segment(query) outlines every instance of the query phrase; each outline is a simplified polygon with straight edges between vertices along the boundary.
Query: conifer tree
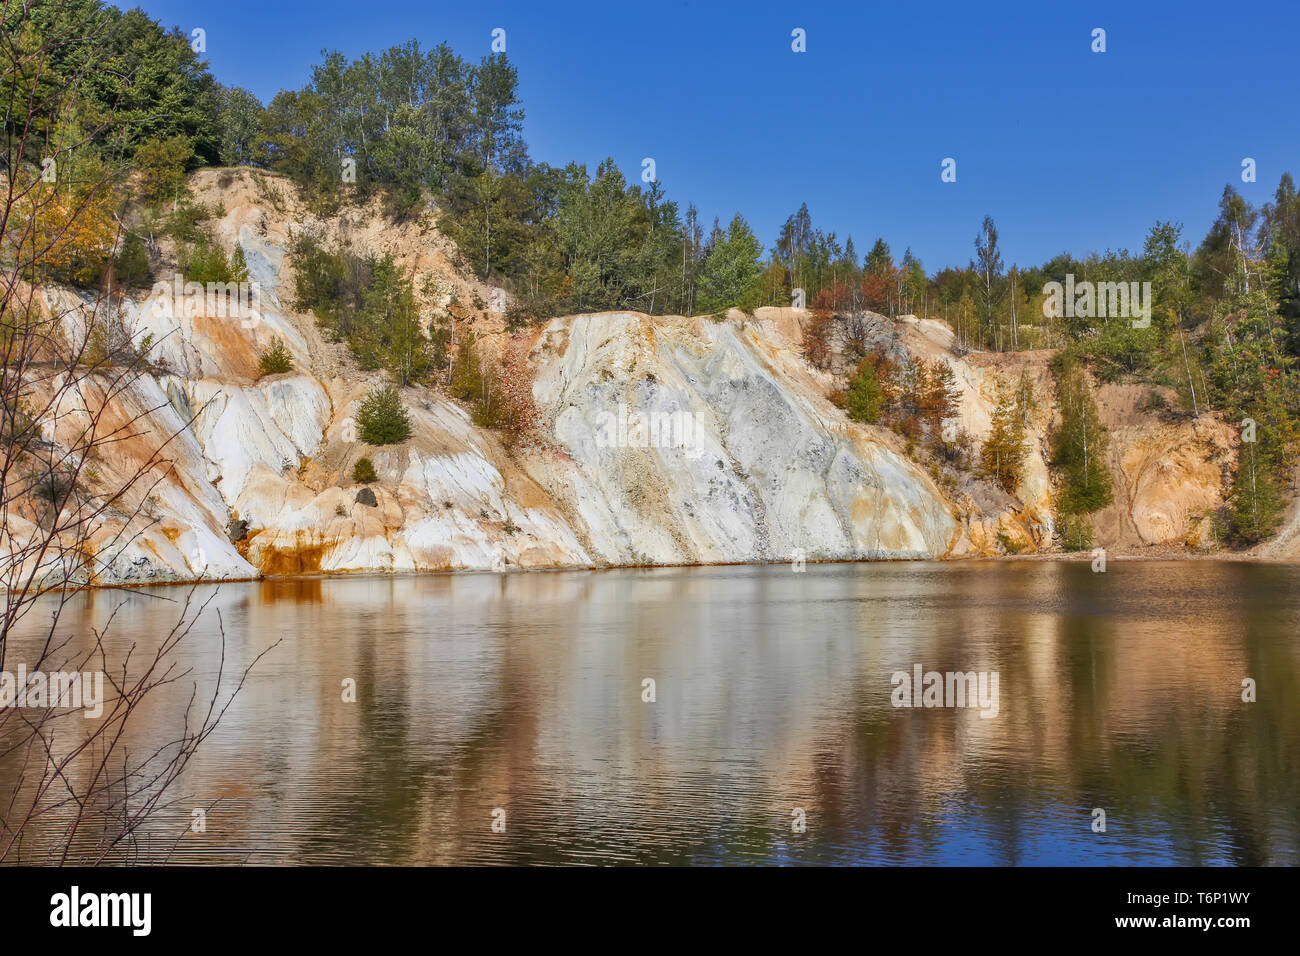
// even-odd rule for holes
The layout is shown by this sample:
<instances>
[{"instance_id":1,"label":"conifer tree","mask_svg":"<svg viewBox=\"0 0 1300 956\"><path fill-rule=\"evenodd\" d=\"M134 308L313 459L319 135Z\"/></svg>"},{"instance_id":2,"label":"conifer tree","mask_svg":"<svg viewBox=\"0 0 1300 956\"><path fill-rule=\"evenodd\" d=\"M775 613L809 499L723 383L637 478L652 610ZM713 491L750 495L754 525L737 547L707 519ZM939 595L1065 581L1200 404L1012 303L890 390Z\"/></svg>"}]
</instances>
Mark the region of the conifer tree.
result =
<instances>
[{"instance_id":1,"label":"conifer tree","mask_svg":"<svg viewBox=\"0 0 1300 956\"><path fill-rule=\"evenodd\" d=\"M1080 369L1068 363L1058 374L1057 397L1062 422L1053 436L1053 466L1060 470L1062 479L1058 510L1062 515L1082 515L1094 512L1110 503L1113 494L1112 479L1105 455L1108 444L1108 434L1103 426L1086 377Z\"/></svg>"},{"instance_id":2,"label":"conifer tree","mask_svg":"<svg viewBox=\"0 0 1300 956\"><path fill-rule=\"evenodd\" d=\"M992 419L990 433L981 450L981 462L983 474L1009 493L1014 493L1021 477L1024 458L1026 453L1025 432L1022 413L1013 390L1005 389L1001 394Z\"/></svg>"},{"instance_id":3,"label":"conifer tree","mask_svg":"<svg viewBox=\"0 0 1300 956\"><path fill-rule=\"evenodd\" d=\"M357 422L361 439L368 444L381 445L401 443L411 436L411 426L408 413L403 405L397 388L392 385L385 385L372 390L358 411Z\"/></svg>"},{"instance_id":4,"label":"conifer tree","mask_svg":"<svg viewBox=\"0 0 1300 956\"><path fill-rule=\"evenodd\" d=\"M863 359L849 384L846 396L846 413L850 419L871 424L879 420L882 408L883 394L875 369L870 362Z\"/></svg>"}]
</instances>

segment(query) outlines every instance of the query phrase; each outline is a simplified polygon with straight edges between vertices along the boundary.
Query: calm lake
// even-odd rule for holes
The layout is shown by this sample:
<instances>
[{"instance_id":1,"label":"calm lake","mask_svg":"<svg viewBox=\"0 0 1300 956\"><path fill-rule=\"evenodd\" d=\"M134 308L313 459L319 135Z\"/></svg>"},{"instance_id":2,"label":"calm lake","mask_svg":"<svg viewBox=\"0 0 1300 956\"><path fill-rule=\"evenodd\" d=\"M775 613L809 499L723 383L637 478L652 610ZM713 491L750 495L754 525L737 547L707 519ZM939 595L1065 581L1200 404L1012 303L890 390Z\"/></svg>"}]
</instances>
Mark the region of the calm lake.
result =
<instances>
[{"instance_id":1,"label":"calm lake","mask_svg":"<svg viewBox=\"0 0 1300 956\"><path fill-rule=\"evenodd\" d=\"M278 639L177 785L178 804L151 822L147 855L176 842L172 862L328 864L630 863L1298 864L1300 850L1300 567L1206 562L1112 562L1102 574L1083 562L882 563L671 569L282 580L198 587L195 601L212 600L178 653L190 677L159 692L132 742L140 749L174 735L194 681L207 688L221 663L218 611L225 630L228 676ZM75 641L115 615L107 638L116 647L147 646L175 625L187 588L77 595L58 630ZM921 671L997 673L997 708L896 706L895 671L910 675ZM10 647L6 671L27 660L39 610ZM192 807L208 807L206 833L187 832ZM18 768L0 759L0 792L8 793ZM1242 702L1245 678L1256 682L1256 702ZM1094 808L1105 810L1105 832L1094 832ZM355 702L343 701L346 680L355 681Z\"/></svg>"}]
</instances>

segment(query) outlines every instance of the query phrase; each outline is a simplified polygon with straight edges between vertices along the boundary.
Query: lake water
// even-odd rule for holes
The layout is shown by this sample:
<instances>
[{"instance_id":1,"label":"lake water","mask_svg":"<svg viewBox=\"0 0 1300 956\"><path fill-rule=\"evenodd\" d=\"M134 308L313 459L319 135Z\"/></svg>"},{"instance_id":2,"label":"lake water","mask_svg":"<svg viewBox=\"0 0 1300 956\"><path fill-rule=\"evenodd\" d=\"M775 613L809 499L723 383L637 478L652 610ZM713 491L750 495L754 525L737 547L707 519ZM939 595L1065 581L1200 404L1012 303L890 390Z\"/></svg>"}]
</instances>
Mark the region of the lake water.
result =
<instances>
[{"instance_id":1,"label":"lake water","mask_svg":"<svg viewBox=\"0 0 1300 956\"><path fill-rule=\"evenodd\" d=\"M146 856L177 839L172 862L353 864L604 863L1299 864L1300 849L1300 567L1234 563L1111 561L1105 574L1082 562L881 563L672 569L307 579L201 586L195 599L212 601L178 654L204 688L220 667L219 612L227 636L227 668L237 670L276 641L173 792L181 801L150 823ZM147 646L175 623L186 588L79 594L64 613L58 632L76 640L114 615L108 640ZM895 707L894 672L912 673L997 672L997 708ZM131 740L140 749L176 733L190 678L158 693ZM185 832L192 807L209 807L206 832ZM20 637L10 646L7 671L24 661L32 643ZM0 792L9 793L18 769L0 758ZM1244 678L1255 680L1257 701L1242 702ZM1105 810L1105 832L1093 832L1096 808ZM356 702L343 701L346 680L355 681Z\"/></svg>"}]
</instances>

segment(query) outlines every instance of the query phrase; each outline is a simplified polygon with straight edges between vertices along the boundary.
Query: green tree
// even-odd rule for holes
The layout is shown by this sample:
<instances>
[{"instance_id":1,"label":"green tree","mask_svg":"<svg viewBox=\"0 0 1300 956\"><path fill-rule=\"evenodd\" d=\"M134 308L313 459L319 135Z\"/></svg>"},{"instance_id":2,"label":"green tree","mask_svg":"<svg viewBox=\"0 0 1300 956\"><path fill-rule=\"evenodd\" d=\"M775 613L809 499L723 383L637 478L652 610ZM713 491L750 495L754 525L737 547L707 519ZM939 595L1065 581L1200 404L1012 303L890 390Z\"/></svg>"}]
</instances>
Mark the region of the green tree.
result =
<instances>
[{"instance_id":1,"label":"green tree","mask_svg":"<svg viewBox=\"0 0 1300 956\"><path fill-rule=\"evenodd\" d=\"M453 397L466 401L476 401L481 398L484 390L484 382L476 350L471 336L464 334L457 345L449 392Z\"/></svg>"},{"instance_id":2,"label":"green tree","mask_svg":"<svg viewBox=\"0 0 1300 956\"><path fill-rule=\"evenodd\" d=\"M1003 264L998 245L998 232L991 216L985 216L980 232L975 239L976 257L971 266L978 275L978 308L983 340L986 345L997 347L998 307L1004 292L1002 277Z\"/></svg>"},{"instance_id":3,"label":"green tree","mask_svg":"<svg viewBox=\"0 0 1300 956\"><path fill-rule=\"evenodd\" d=\"M846 411L849 418L860 422L873 423L879 420L883 399L883 394L874 366L864 359L859 365L848 386L846 397Z\"/></svg>"},{"instance_id":4,"label":"green tree","mask_svg":"<svg viewBox=\"0 0 1300 956\"><path fill-rule=\"evenodd\" d=\"M878 237L864 260L863 271L869 273L884 270L893 271L893 259L889 245L882 237Z\"/></svg>"},{"instance_id":5,"label":"green tree","mask_svg":"<svg viewBox=\"0 0 1300 956\"><path fill-rule=\"evenodd\" d=\"M246 282L250 279L244 250L241 244L237 242L232 254L230 262L230 273L232 281L239 282Z\"/></svg>"},{"instance_id":6,"label":"green tree","mask_svg":"<svg viewBox=\"0 0 1300 956\"><path fill-rule=\"evenodd\" d=\"M522 251L523 221L527 209L528 195L523 182L516 175L500 175L490 168L471 176L454 176L449 210L439 220L440 227L454 242L467 263L477 275L487 278L498 272L512 271L515 257Z\"/></svg>"},{"instance_id":7,"label":"green tree","mask_svg":"<svg viewBox=\"0 0 1300 956\"><path fill-rule=\"evenodd\" d=\"M371 460L367 457L363 457L358 459L354 465L351 476L354 483L365 484L373 482L378 478L376 470Z\"/></svg>"},{"instance_id":8,"label":"green tree","mask_svg":"<svg viewBox=\"0 0 1300 956\"><path fill-rule=\"evenodd\" d=\"M263 105L253 93L241 87L220 87L217 96L219 106L217 120L218 153L221 164L235 166L252 164L259 156L262 149L261 137L265 121Z\"/></svg>"},{"instance_id":9,"label":"green tree","mask_svg":"<svg viewBox=\"0 0 1300 956\"><path fill-rule=\"evenodd\" d=\"M372 445L383 445L399 443L409 439L411 431L409 415L403 404L397 386L385 385L376 388L370 392L357 414L357 423L361 440Z\"/></svg>"},{"instance_id":10,"label":"green tree","mask_svg":"<svg viewBox=\"0 0 1300 956\"><path fill-rule=\"evenodd\" d=\"M143 240L138 233L131 231L124 238L116 260L116 274L119 282L130 288L149 288L151 275L149 257Z\"/></svg>"},{"instance_id":11,"label":"green tree","mask_svg":"<svg viewBox=\"0 0 1300 956\"><path fill-rule=\"evenodd\" d=\"M598 166L595 178L588 184L584 167L569 166L556 211L555 233L569 273L568 296L575 310L590 311L625 307L637 293L633 265L643 224L641 203L636 192L628 187L622 173L610 157Z\"/></svg>"},{"instance_id":12,"label":"green tree","mask_svg":"<svg viewBox=\"0 0 1300 956\"><path fill-rule=\"evenodd\" d=\"M236 281L224 252L218 244L212 242L205 236L201 236L198 240L181 249L178 255L179 264L186 281L202 283L228 283Z\"/></svg>"},{"instance_id":13,"label":"green tree","mask_svg":"<svg viewBox=\"0 0 1300 956\"><path fill-rule=\"evenodd\" d=\"M285 373L291 371L293 367L292 355L279 337L273 339L271 347L261 355L259 365L261 376Z\"/></svg>"},{"instance_id":14,"label":"green tree","mask_svg":"<svg viewBox=\"0 0 1300 956\"><path fill-rule=\"evenodd\" d=\"M1111 502L1113 493L1111 473L1105 455L1108 444L1107 430L1103 426L1085 373L1073 363L1064 363L1057 374L1057 400L1060 411L1060 423L1052 438L1052 463L1062 474L1062 488L1058 503L1058 513L1070 515L1080 515L1095 512Z\"/></svg>"},{"instance_id":15,"label":"green tree","mask_svg":"<svg viewBox=\"0 0 1300 956\"><path fill-rule=\"evenodd\" d=\"M527 154L522 135L524 112L517 99L517 72L504 53L495 53L483 58L474 73L470 85L472 108L470 130L476 162L483 169L519 173L526 166Z\"/></svg>"},{"instance_id":16,"label":"green tree","mask_svg":"<svg viewBox=\"0 0 1300 956\"><path fill-rule=\"evenodd\" d=\"M1281 492L1274 468L1270 467L1268 456L1257 449L1258 442L1243 441L1233 485L1226 503L1226 519L1224 523L1229 538L1238 544L1253 545L1263 541L1276 530L1286 508L1286 502Z\"/></svg>"},{"instance_id":17,"label":"green tree","mask_svg":"<svg viewBox=\"0 0 1300 956\"><path fill-rule=\"evenodd\" d=\"M1290 173L1283 173L1272 202L1264 206L1262 213L1264 224L1261 229L1263 241L1268 286L1271 296L1278 304L1278 313L1287 335L1286 346L1291 355L1300 355L1300 196Z\"/></svg>"},{"instance_id":18,"label":"green tree","mask_svg":"<svg viewBox=\"0 0 1300 956\"><path fill-rule=\"evenodd\" d=\"M758 304L763 268L760 261L762 246L743 217L737 212L725 233L718 233L704 262L700 277L700 306L704 312L716 312L731 307L751 312Z\"/></svg>"},{"instance_id":19,"label":"green tree","mask_svg":"<svg viewBox=\"0 0 1300 956\"><path fill-rule=\"evenodd\" d=\"M432 366L432 356L429 342L424 333L411 282L388 255L373 263L369 285L362 293L360 310L355 319L355 327L348 339L354 353L364 368L386 368L396 375L400 384L406 385L425 379Z\"/></svg>"}]
</instances>

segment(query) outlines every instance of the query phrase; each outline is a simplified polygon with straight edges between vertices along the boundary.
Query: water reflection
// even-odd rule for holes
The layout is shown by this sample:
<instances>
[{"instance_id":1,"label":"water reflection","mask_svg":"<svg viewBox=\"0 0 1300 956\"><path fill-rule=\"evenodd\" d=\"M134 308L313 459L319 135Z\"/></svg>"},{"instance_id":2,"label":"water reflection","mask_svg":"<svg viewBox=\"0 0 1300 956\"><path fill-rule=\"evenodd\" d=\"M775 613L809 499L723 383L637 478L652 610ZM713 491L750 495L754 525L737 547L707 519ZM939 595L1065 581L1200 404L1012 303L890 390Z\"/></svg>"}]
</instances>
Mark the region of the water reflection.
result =
<instances>
[{"instance_id":1,"label":"water reflection","mask_svg":"<svg viewBox=\"0 0 1300 956\"><path fill-rule=\"evenodd\" d=\"M188 824L188 808L216 802L205 833L184 836L173 859L190 862L403 863L562 862L1300 863L1300 663L1295 635L1300 613L1300 568L1243 564L1112 562L1106 574L1093 574L1085 562L811 565L800 575L787 566L269 581L204 589L213 603L185 654L202 681L218 669L217 611L226 630L228 666L238 668L278 639L183 780L187 801L154 829L168 840ZM1001 712L991 721L970 710L892 708L890 674L919 664L929 671L998 671ZM80 597L62 622L69 635L100 625L115 608L114 641L145 640L171 626L179 590ZM159 738L172 731L184 704L157 701L141 733ZM1258 681L1258 703L1241 702L1243 677ZM1090 831L1093 807L1107 810L1107 833ZM342 702L343 679L356 680L358 702ZM506 833L490 830L494 807L507 813ZM795 807L807 814L807 832L790 830ZM641 702L644 678L656 681L656 702Z\"/></svg>"}]
</instances>

